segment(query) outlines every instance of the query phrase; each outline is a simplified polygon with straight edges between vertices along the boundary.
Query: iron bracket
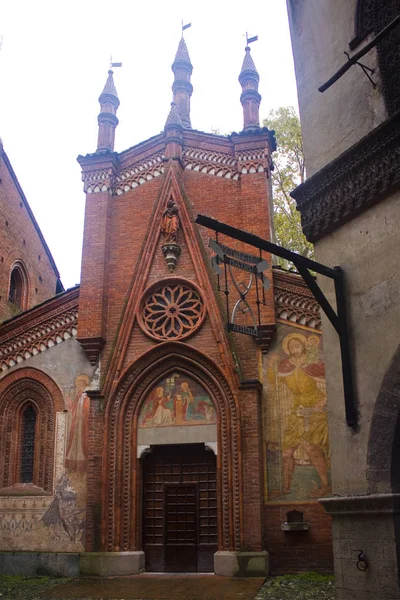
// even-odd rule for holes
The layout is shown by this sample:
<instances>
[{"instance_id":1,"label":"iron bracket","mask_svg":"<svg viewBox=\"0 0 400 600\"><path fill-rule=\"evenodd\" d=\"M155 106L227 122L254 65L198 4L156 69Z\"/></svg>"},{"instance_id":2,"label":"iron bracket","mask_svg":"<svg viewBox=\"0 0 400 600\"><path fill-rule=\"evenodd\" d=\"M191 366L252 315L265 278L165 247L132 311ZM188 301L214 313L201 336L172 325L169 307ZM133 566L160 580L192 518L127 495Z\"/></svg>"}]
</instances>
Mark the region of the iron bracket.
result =
<instances>
[{"instance_id":1,"label":"iron bracket","mask_svg":"<svg viewBox=\"0 0 400 600\"><path fill-rule=\"evenodd\" d=\"M233 227L204 215L198 214L195 220L196 223L214 231L232 238L290 261L294 264L309 289L339 336L341 356L344 396L346 420L348 426L353 428L357 427L357 419L356 398L354 388L348 330L346 298L345 291L345 278L343 270L338 266L331 268L243 230ZM336 312L333 308L310 271L318 273L333 280L336 299Z\"/></svg>"}]
</instances>

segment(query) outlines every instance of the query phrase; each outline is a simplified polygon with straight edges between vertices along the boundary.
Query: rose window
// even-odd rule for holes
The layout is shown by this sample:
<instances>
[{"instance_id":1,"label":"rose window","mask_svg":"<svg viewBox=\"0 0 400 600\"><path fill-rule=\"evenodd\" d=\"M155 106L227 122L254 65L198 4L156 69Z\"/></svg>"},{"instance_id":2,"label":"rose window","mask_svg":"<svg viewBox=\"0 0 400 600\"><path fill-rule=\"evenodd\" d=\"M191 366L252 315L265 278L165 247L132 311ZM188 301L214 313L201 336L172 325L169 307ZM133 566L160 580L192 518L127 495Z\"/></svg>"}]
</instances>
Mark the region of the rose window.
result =
<instances>
[{"instance_id":1,"label":"rose window","mask_svg":"<svg viewBox=\"0 0 400 600\"><path fill-rule=\"evenodd\" d=\"M174 282L169 285L164 285L156 288L146 295L142 306L140 323L144 331L152 337L159 340L174 340L189 336L200 325L204 318L205 314L205 308L199 292L186 283L178 283Z\"/></svg>"}]
</instances>

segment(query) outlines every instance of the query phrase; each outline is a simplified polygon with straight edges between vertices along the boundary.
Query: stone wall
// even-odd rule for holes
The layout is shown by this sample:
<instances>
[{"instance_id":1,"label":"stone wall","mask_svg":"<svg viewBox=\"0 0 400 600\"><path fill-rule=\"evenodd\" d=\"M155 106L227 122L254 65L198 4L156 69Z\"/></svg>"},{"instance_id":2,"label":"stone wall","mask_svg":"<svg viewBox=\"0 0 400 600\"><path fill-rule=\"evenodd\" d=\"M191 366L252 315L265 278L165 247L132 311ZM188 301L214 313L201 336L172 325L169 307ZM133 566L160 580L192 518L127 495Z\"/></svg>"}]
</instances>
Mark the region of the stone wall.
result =
<instances>
[{"instance_id":1,"label":"stone wall","mask_svg":"<svg viewBox=\"0 0 400 600\"><path fill-rule=\"evenodd\" d=\"M387 117L382 92L379 69L374 73L373 78L377 83L377 89L373 87L359 66L354 66L323 94L317 88L330 79L347 60L345 51L350 52L349 43L355 36L355 28L356 0L287 0L296 75L307 174L308 178L334 159L378 125ZM375 48L363 60L367 66L373 69L377 68L377 57Z\"/></svg>"},{"instance_id":2,"label":"stone wall","mask_svg":"<svg viewBox=\"0 0 400 600\"><path fill-rule=\"evenodd\" d=\"M397 115L393 109L393 91L397 84L397 73L390 70L399 58L396 33L385 37L384 45L367 53L360 61L376 70L372 77L377 84L374 88L358 65L354 66L321 95L316 89L331 77L346 60L343 52L360 31L359 44L352 49L359 50L398 13L398 3L389 1L351 2L329 0L309 2L288 0L288 6L297 79L307 172L311 179L294 191L302 217L303 228L315 245L315 256L318 261L331 267L337 265L344 269L351 353L358 422L357 426L350 428L346 423L338 336L326 317L322 318L326 359L329 428L332 456L332 497L321 501L333 520L334 553L338 595L341 600L400 598L398 559L400 552L397 523L399 506L396 494L398 486L398 434L399 396L397 363L394 359L399 343L397 323L400 317L400 280L397 263L400 238L397 224L400 216L398 186L399 154L397 135ZM318 283L333 306L335 302L333 283L319 276ZM369 37L363 34L359 19L369 21Z\"/></svg>"}]
</instances>

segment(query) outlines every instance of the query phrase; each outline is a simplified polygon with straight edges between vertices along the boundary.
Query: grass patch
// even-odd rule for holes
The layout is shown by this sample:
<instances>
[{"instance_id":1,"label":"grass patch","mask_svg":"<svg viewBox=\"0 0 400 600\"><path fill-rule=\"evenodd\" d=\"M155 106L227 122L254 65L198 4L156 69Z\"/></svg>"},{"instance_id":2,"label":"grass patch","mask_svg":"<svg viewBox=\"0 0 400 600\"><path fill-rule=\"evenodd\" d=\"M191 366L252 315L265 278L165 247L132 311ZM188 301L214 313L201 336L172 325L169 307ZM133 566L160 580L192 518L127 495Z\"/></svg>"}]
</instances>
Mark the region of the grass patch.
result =
<instances>
[{"instance_id":1,"label":"grass patch","mask_svg":"<svg viewBox=\"0 0 400 600\"><path fill-rule=\"evenodd\" d=\"M290 575L277 576L267 580L257 596L257 600L334 600L335 596L334 583L334 575L323 575L313 572Z\"/></svg>"},{"instance_id":2,"label":"grass patch","mask_svg":"<svg viewBox=\"0 0 400 600\"><path fill-rule=\"evenodd\" d=\"M5 576L0 576L0 600L18 600L36 600L43 591L61 583L69 581L67 578L57 578L46 576L29 577L21 576L3 575Z\"/></svg>"}]
</instances>

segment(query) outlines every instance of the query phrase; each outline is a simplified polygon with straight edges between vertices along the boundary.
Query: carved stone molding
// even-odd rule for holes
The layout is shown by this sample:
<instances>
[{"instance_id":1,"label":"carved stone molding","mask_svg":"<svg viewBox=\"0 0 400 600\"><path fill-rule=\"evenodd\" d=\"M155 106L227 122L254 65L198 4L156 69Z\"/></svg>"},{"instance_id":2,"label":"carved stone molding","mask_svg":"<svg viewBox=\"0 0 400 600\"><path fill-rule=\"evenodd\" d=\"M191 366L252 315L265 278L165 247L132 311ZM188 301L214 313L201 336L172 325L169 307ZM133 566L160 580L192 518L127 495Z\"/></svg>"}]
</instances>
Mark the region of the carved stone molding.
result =
<instances>
[{"instance_id":1,"label":"carved stone molding","mask_svg":"<svg viewBox=\"0 0 400 600\"><path fill-rule=\"evenodd\" d=\"M205 445L205 449L210 451L214 453L217 457L218 453L218 443L216 442L206 442Z\"/></svg>"},{"instance_id":2,"label":"carved stone molding","mask_svg":"<svg viewBox=\"0 0 400 600\"><path fill-rule=\"evenodd\" d=\"M309 242L314 242L342 225L377 202L382 200L400 187L400 111L393 116L293 191L291 195L296 200L301 216L303 230Z\"/></svg>"},{"instance_id":3,"label":"carved stone molding","mask_svg":"<svg viewBox=\"0 0 400 600\"><path fill-rule=\"evenodd\" d=\"M357 496L342 496L320 499L319 501L324 507L327 513L331 515L342 515L340 516L375 514L379 515L384 514L400 514L400 494L389 494L376 494Z\"/></svg>"},{"instance_id":4,"label":"carved stone molding","mask_svg":"<svg viewBox=\"0 0 400 600\"><path fill-rule=\"evenodd\" d=\"M105 343L104 339L100 337L94 338L79 338L78 341L84 350L92 366L96 364L98 360Z\"/></svg>"},{"instance_id":5,"label":"carved stone molding","mask_svg":"<svg viewBox=\"0 0 400 600\"><path fill-rule=\"evenodd\" d=\"M259 326L259 336L257 339L257 341L263 354L267 354L269 350L271 344L276 331L276 327L275 323L271 324L265 324Z\"/></svg>"}]
</instances>

